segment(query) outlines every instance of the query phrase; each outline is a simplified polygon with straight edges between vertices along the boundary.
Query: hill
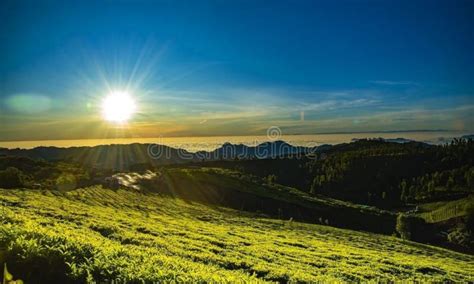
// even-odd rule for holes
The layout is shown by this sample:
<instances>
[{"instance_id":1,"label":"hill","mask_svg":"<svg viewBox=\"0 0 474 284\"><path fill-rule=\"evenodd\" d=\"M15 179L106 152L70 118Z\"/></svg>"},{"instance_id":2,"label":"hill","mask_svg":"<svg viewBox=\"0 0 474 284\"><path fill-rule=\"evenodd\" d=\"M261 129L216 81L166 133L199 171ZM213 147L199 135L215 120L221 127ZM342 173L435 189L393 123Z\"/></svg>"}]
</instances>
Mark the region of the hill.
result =
<instances>
[{"instance_id":1,"label":"hill","mask_svg":"<svg viewBox=\"0 0 474 284\"><path fill-rule=\"evenodd\" d=\"M291 146L281 141L260 144L260 148L227 144L215 151L216 155L226 159L213 160L211 155L208 160L199 157L202 153L191 154L174 149L175 156L165 155L152 164L145 162L152 158L146 154L147 146L138 144L89 147L22 150L8 150L8 156L0 156L0 188L24 188L68 190L101 184L116 189L120 178L130 190L141 189L145 191L170 195L215 206L224 206L240 210L264 213L275 218L291 218L295 220L392 235L395 231L397 214L405 213L412 221L410 239L451 248L463 252L474 252L473 213L471 209L446 208L432 212L418 212L426 203L439 202L446 204L452 201L462 200L474 192L474 142L470 140L454 140L449 145L433 146L416 142L396 143L375 139L370 140L362 139L350 143L318 147L308 154L304 148ZM268 155L260 159L259 149ZM248 159L240 158L240 153L247 153ZM151 170L151 174L147 179L141 176ZM49 157L46 162L40 157Z\"/></svg>"},{"instance_id":2,"label":"hill","mask_svg":"<svg viewBox=\"0 0 474 284\"><path fill-rule=\"evenodd\" d=\"M61 283L117 280L131 282L176 280L189 282L258 281L392 281L396 280L473 282L474 257L426 245L405 241L392 237L335 228L267 218L262 215L201 204L151 192L146 193L120 189L116 191L99 187L91 187L69 191L19 190L0 190L0 262L7 261L10 272L17 278L21 278L29 283Z\"/></svg>"},{"instance_id":3,"label":"hill","mask_svg":"<svg viewBox=\"0 0 474 284\"><path fill-rule=\"evenodd\" d=\"M466 253L474 253L474 244L472 240L472 198L461 199L453 201L438 202L432 205L428 204L423 204L412 210L404 209L403 213L396 211L389 211L374 207L330 198L326 196L312 194L276 183L273 175L262 178L234 170L220 168L200 167L191 165L185 166L180 165L162 168L157 172L148 171L144 174L134 173L117 173L112 178L117 180L111 188L125 187L132 191L157 193L202 203L211 206L224 206L242 211L263 213L270 217L281 219L290 219L309 223L324 224L337 227L389 235L409 235L410 240L442 246ZM397 228L400 223L396 220L402 214L407 225L403 231Z\"/></svg>"},{"instance_id":4,"label":"hill","mask_svg":"<svg viewBox=\"0 0 474 284\"><path fill-rule=\"evenodd\" d=\"M388 142L379 139L369 140L362 139L354 142L336 145L317 152L315 156L308 155L300 158L289 158L225 161L209 161L194 164L204 167L216 167L233 169L261 177L275 174L277 182L309 193L313 195L322 195L355 203L375 206L387 209L399 208L406 205L437 201L443 201L466 197L474 192L474 140L454 140L450 145L436 146L415 142L400 143Z\"/></svg>"},{"instance_id":5,"label":"hill","mask_svg":"<svg viewBox=\"0 0 474 284\"><path fill-rule=\"evenodd\" d=\"M179 166L164 169L151 179L143 179L136 181L142 189L150 192L159 193L211 205L223 206L245 211L264 213L273 217L298 220L313 223L323 223L338 227L355 229L387 234L394 233L396 215L390 212L367 206L358 205L320 196L312 196L304 192L288 187L277 184L270 180L265 180L235 171L216 168L184 167ZM121 176L129 174L119 174L116 176ZM127 181L129 185L134 184Z\"/></svg>"},{"instance_id":6,"label":"hill","mask_svg":"<svg viewBox=\"0 0 474 284\"><path fill-rule=\"evenodd\" d=\"M201 151L194 153L189 152L183 149L179 149L157 144L139 144L137 143L125 145L102 145L91 147L71 147L67 148L51 147L38 147L31 149L12 149L0 148L0 156L4 156L27 157L33 159L41 159L52 162L60 161L76 163L85 167L123 171L128 170L133 170L137 167L147 167L203 161L245 159L257 159L272 158L290 155L299 155L303 156L308 153L318 152L316 147L306 147L294 146L282 141L275 141L273 142L267 142L254 146L248 146L241 144L237 145L226 143L213 151ZM325 145L322 149L326 149Z\"/></svg>"}]
</instances>

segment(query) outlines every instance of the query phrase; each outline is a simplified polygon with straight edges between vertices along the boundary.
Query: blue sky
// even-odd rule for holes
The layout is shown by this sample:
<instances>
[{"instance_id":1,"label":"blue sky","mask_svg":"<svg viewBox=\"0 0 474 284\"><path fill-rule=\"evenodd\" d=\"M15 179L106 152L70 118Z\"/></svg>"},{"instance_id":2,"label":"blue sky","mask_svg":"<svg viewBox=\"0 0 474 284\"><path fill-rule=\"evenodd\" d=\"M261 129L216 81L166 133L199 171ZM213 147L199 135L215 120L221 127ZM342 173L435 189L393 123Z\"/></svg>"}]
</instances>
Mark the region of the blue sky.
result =
<instances>
[{"instance_id":1,"label":"blue sky","mask_svg":"<svg viewBox=\"0 0 474 284\"><path fill-rule=\"evenodd\" d=\"M0 140L95 138L114 135L137 136L229 135L264 134L266 128L277 125L287 133L300 133L413 130L445 130L474 131L472 113L474 109L474 1L236 1L3 1L0 5L0 41L2 48L0 59L0 120L3 126L0 132ZM126 125L109 125L100 116L100 101L111 89L128 89L137 100L138 112Z\"/></svg>"}]
</instances>

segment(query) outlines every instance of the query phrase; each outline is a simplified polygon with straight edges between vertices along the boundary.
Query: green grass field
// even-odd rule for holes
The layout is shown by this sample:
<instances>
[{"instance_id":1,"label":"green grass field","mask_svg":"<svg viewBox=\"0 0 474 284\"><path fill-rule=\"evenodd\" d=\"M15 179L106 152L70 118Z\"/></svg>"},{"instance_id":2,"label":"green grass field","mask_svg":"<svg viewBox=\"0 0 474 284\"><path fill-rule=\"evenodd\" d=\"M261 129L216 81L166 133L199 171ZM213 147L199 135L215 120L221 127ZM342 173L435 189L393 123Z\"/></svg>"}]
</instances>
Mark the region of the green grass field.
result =
<instances>
[{"instance_id":1,"label":"green grass field","mask_svg":"<svg viewBox=\"0 0 474 284\"><path fill-rule=\"evenodd\" d=\"M259 215L218 207L214 207L153 194L144 194L121 190L116 191L94 187L65 192L25 190L0 190L0 262L7 262L10 271L16 277L34 283L43 283L54 280L63 282L105 281L114 279L132 282L171 280L201 282L284 281L375 281L400 280L435 281L474 281L474 257L439 248L405 241L392 237L316 225L271 219Z\"/></svg>"},{"instance_id":2,"label":"green grass field","mask_svg":"<svg viewBox=\"0 0 474 284\"><path fill-rule=\"evenodd\" d=\"M468 197L452 201L436 202L424 204L420 206L421 213L416 214L430 223L435 223L445 221L454 218L464 216L474 211L474 195L467 196Z\"/></svg>"},{"instance_id":3,"label":"green grass field","mask_svg":"<svg viewBox=\"0 0 474 284\"><path fill-rule=\"evenodd\" d=\"M235 171L216 168L202 168L198 167L184 168L180 167L165 170L162 175L161 182L149 186L152 192L166 193L173 196L178 196L184 199L215 205L219 205L240 210L264 213L277 218L290 219L312 223L322 223L341 228L362 230L392 235L395 229L396 214L373 207L354 204L321 196L313 196L303 191L273 183L269 183L262 179Z\"/></svg>"}]
</instances>

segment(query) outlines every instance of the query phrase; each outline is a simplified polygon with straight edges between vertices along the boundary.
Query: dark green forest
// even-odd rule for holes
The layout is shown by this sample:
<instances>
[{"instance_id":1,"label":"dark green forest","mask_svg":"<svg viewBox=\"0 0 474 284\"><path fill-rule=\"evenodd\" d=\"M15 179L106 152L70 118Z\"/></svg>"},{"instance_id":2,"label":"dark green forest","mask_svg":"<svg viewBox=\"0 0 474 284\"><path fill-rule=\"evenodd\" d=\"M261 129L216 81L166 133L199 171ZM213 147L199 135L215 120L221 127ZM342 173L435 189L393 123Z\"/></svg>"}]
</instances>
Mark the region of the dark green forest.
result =
<instances>
[{"instance_id":1,"label":"dark green forest","mask_svg":"<svg viewBox=\"0 0 474 284\"><path fill-rule=\"evenodd\" d=\"M360 140L352 143L337 145L313 156L300 159L290 158L255 160L219 161L200 163L200 166L222 167L235 169L264 178L269 178L281 184L294 187L314 195L324 195L343 200L386 208L393 208L413 203L455 199L474 193L474 142L470 139L455 139L449 144L435 146L417 142L401 143L392 143L374 139L372 140Z\"/></svg>"}]
</instances>

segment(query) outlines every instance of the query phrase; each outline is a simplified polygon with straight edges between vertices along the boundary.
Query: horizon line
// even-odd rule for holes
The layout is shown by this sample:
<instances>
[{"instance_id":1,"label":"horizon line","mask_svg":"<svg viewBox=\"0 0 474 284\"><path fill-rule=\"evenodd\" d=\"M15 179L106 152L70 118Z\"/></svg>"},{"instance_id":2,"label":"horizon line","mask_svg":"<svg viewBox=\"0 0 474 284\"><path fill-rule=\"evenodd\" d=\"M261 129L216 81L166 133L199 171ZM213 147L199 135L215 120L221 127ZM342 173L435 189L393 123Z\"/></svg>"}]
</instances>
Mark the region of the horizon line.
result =
<instances>
[{"instance_id":1,"label":"horizon line","mask_svg":"<svg viewBox=\"0 0 474 284\"><path fill-rule=\"evenodd\" d=\"M196 138L219 137L230 137L267 136L264 132L263 134L232 135L188 135L166 136L133 137L100 138L74 138L60 139L62 138L54 139L35 139L13 140L1 140L0 138L0 143L13 142L22 142L59 141L92 140L107 140L130 139L139 139L168 138ZM316 135L328 135L351 134L363 134L365 133L370 134L383 133L381 134L400 133L414 133L418 132L422 133L435 132L474 132L474 131L464 130L440 129L420 129L418 130L383 130L361 131L347 131L325 132L301 133L295 133L283 134L280 136L293 136Z\"/></svg>"}]
</instances>

